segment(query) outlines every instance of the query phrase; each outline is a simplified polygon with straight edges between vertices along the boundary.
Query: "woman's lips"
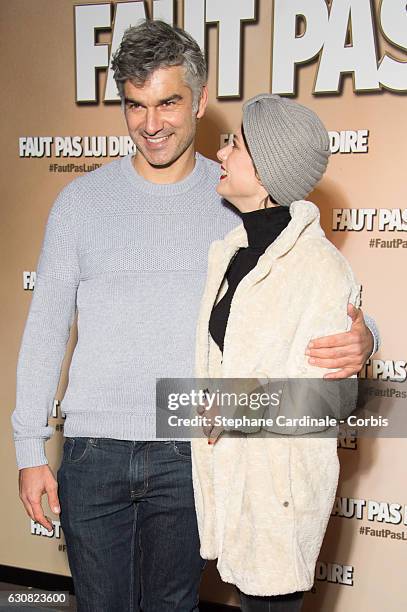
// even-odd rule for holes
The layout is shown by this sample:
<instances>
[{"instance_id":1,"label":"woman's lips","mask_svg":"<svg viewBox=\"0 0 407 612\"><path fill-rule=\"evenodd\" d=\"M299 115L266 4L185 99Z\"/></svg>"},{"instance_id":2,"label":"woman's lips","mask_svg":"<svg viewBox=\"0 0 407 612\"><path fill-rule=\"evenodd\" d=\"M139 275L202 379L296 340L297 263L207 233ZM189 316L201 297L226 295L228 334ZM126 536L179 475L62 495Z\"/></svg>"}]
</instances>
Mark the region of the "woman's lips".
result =
<instances>
[{"instance_id":1,"label":"woman's lips","mask_svg":"<svg viewBox=\"0 0 407 612\"><path fill-rule=\"evenodd\" d=\"M224 180L228 176L227 171L222 165L221 168L221 169L223 173L220 177L220 180Z\"/></svg>"}]
</instances>

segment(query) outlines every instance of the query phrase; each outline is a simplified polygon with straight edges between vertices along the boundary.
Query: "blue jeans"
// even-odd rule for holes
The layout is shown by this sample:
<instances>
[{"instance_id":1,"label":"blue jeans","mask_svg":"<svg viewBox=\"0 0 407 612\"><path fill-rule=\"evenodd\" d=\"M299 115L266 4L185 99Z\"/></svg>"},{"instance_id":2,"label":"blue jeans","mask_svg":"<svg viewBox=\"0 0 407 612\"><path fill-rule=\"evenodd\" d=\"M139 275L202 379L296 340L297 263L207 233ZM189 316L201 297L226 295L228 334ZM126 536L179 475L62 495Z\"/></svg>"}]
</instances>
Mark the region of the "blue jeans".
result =
<instances>
[{"instance_id":1,"label":"blue jeans","mask_svg":"<svg viewBox=\"0 0 407 612\"><path fill-rule=\"evenodd\" d=\"M199 540L193 496L190 442L128 441L102 438L76 437L65 439L62 462L57 474L61 511L60 518L67 545L68 558L77 598L78 612L190 612L198 610L199 588L201 573L205 563L199 555Z\"/></svg>"}]
</instances>

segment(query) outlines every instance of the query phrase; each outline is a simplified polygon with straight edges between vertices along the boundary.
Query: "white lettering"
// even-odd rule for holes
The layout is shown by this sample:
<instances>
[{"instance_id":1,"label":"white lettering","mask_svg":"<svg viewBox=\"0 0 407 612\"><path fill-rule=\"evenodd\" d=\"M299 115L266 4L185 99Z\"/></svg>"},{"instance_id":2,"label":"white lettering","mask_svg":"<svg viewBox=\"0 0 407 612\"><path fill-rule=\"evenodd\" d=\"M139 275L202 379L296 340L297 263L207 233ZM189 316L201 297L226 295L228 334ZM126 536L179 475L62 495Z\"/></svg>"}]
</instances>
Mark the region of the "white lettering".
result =
<instances>
[{"instance_id":1,"label":"white lettering","mask_svg":"<svg viewBox=\"0 0 407 612\"><path fill-rule=\"evenodd\" d=\"M380 21L384 36L394 45L405 51L407 50L407 9L405 0L383 0L380 13ZM405 91L407 88L407 61L401 61L389 54L385 54L380 63L378 71L378 76L381 84L387 88L396 91Z\"/></svg>"},{"instance_id":2,"label":"white lettering","mask_svg":"<svg viewBox=\"0 0 407 612\"><path fill-rule=\"evenodd\" d=\"M131 25L135 25L141 20L146 18L146 10L144 2L129 2L119 3L115 5L116 8L113 33L111 47L111 57L119 47L125 31ZM113 76L113 72L111 68L109 68L107 76L105 92L104 97L104 101L114 101L119 99L116 85Z\"/></svg>"},{"instance_id":3,"label":"white lettering","mask_svg":"<svg viewBox=\"0 0 407 612\"><path fill-rule=\"evenodd\" d=\"M75 31L76 47L75 51L76 61L76 102L97 102L97 97L95 71L98 68L107 68L109 64L109 52L107 44L95 44L95 30L102 28L110 28L110 4L105 4L75 6Z\"/></svg>"},{"instance_id":4,"label":"white lettering","mask_svg":"<svg viewBox=\"0 0 407 612\"><path fill-rule=\"evenodd\" d=\"M369 0L340 0L332 3L329 21L315 87L314 92L338 92L340 87L340 77L342 73L354 73L354 87L359 91L378 89L377 62L373 29L373 17L371 12L372 8ZM348 30L351 36L351 45L345 46L346 37Z\"/></svg>"},{"instance_id":5,"label":"white lettering","mask_svg":"<svg viewBox=\"0 0 407 612\"><path fill-rule=\"evenodd\" d=\"M274 0L274 26L272 60L272 93L283 94L292 94L296 90L295 83L295 65L306 63L313 59L320 51L324 42L325 33L328 23L328 11L326 3L320 0L309 0L305 3L301 0L292 0L288 2L284 0ZM296 26L298 16L304 16L306 23L306 29L302 36L296 36Z\"/></svg>"},{"instance_id":6,"label":"white lettering","mask_svg":"<svg viewBox=\"0 0 407 612\"><path fill-rule=\"evenodd\" d=\"M241 46L241 23L244 21L253 21L255 18L255 0L235 0L233 2L220 2L217 0L207 0L206 5L206 21L209 23L218 23L218 54L219 58L218 67L217 90L217 97L223 97L238 96L240 93L240 68Z\"/></svg>"}]
</instances>

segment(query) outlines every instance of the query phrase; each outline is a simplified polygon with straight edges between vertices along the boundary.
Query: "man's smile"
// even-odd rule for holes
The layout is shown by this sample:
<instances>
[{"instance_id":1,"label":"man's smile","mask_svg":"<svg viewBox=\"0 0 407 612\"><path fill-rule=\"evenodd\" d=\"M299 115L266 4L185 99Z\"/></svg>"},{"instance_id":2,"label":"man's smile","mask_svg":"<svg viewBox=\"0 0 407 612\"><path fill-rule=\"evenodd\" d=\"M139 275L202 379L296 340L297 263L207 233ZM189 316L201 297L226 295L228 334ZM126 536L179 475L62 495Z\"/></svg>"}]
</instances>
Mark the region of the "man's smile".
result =
<instances>
[{"instance_id":1,"label":"man's smile","mask_svg":"<svg viewBox=\"0 0 407 612\"><path fill-rule=\"evenodd\" d=\"M153 137L143 136L143 137L147 144L148 148L151 148L156 149L160 148L167 143L171 135L166 135L168 136Z\"/></svg>"}]
</instances>

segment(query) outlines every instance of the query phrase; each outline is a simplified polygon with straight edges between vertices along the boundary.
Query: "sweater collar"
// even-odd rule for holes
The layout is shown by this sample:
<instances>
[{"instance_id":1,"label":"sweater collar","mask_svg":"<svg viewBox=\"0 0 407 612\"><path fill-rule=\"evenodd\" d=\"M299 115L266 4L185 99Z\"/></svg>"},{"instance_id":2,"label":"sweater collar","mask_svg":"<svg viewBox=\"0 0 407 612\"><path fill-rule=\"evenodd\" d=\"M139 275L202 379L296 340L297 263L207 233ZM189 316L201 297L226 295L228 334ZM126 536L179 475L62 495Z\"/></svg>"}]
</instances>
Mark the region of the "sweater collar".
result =
<instances>
[{"instance_id":1,"label":"sweater collar","mask_svg":"<svg viewBox=\"0 0 407 612\"><path fill-rule=\"evenodd\" d=\"M301 234L305 234L317 236L325 235L319 223L320 215L318 207L310 201L300 200L292 203L289 208L291 219L287 226L280 234L277 238L266 250L259 261L260 267L265 267L269 266L271 261L287 253L295 244ZM248 240L246 231L242 223L226 235L223 241L218 241L218 247L223 251L226 258L230 258L239 247L248 247Z\"/></svg>"},{"instance_id":2,"label":"sweater collar","mask_svg":"<svg viewBox=\"0 0 407 612\"><path fill-rule=\"evenodd\" d=\"M206 177L205 168L203 161L203 157L199 153L195 153L195 165L191 173L184 179L175 183L163 184L159 184L151 182L143 178L135 169L132 162L133 153L129 153L120 160L122 171L130 183L139 191L155 196L163 196L170 197L185 193L196 187Z\"/></svg>"},{"instance_id":3,"label":"sweater collar","mask_svg":"<svg viewBox=\"0 0 407 612\"><path fill-rule=\"evenodd\" d=\"M253 249L264 251L280 234L287 226L291 220L291 216L288 207L282 206L264 208L248 212L240 213L247 236L248 242L248 246Z\"/></svg>"}]
</instances>

